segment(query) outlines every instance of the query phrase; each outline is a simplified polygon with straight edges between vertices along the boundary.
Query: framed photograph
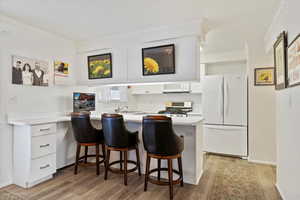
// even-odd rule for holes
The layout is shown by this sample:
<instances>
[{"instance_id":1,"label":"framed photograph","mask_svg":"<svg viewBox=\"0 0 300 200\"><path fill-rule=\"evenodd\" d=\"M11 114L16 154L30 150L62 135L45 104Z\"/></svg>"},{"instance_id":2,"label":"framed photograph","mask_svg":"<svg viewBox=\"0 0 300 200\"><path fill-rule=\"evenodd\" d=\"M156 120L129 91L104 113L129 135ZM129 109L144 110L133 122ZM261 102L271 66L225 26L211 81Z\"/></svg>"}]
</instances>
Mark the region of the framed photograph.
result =
<instances>
[{"instance_id":1,"label":"framed photograph","mask_svg":"<svg viewBox=\"0 0 300 200\"><path fill-rule=\"evenodd\" d=\"M70 65L68 63L60 61L54 61L54 71L55 77L68 77L69 75L69 69Z\"/></svg>"},{"instance_id":2,"label":"framed photograph","mask_svg":"<svg viewBox=\"0 0 300 200\"><path fill-rule=\"evenodd\" d=\"M290 87L295 86L300 84L300 33L292 42L289 46L288 49L288 65L287 69L288 77L288 86Z\"/></svg>"},{"instance_id":3,"label":"framed photograph","mask_svg":"<svg viewBox=\"0 0 300 200\"><path fill-rule=\"evenodd\" d=\"M274 77L274 68L270 67L266 68L256 68L255 71L255 85L258 86L266 86L273 85L275 84Z\"/></svg>"},{"instance_id":4,"label":"framed photograph","mask_svg":"<svg viewBox=\"0 0 300 200\"><path fill-rule=\"evenodd\" d=\"M35 86L48 86L49 84L49 62L45 61L17 56L12 56L12 84L22 85Z\"/></svg>"},{"instance_id":5,"label":"framed photograph","mask_svg":"<svg viewBox=\"0 0 300 200\"><path fill-rule=\"evenodd\" d=\"M155 75L170 74L174 74L175 72L175 47L174 43L169 45L157 46L155 47L143 48L142 51L143 73L143 76Z\"/></svg>"},{"instance_id":6,"label":"framed photograph","mask_svg":"<svg viewBox=\"0 0 300 200\"><path fill-rule=\"evenodd\" d=\"M275 86L276 90L278 90L283 89L287 87L287 55L286 51L287 47L287 35L285 31L283 32L282 32L275 43L273 47L274 52L274 56L275 76Z\"/></svg>"},{"instance_id":7,"label":"framed photograph","mask_svg":"<svg viewBox=\"0 0 300 200\"><path fill-rule=\"evenodd\" d=\"M110 53L106 53L108 54L102 54L98 55L88 56L88 71L89 79L95 79L112 78L112 54Z\"/></svg>"}]
</instances>

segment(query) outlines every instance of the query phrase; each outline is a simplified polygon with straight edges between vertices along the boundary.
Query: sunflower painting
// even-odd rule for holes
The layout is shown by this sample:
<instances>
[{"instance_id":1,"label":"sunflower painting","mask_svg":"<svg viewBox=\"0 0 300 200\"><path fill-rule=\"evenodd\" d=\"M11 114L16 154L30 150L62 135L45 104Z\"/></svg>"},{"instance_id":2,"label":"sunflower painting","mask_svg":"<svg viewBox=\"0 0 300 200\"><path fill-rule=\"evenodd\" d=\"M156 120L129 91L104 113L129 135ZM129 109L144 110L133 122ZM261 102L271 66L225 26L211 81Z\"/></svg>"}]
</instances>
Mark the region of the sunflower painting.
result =
<instances>
[{"instance_id":1,"label":"sunflower painting","mask_svg":"<svg viewBox=\"0 0 300 200\"><path fill-rule=\"evenodd\" d=\"M175 46L176 45L173 44L169 45L159 46L155 47L145 48L142 49L143 61L143 74L144 76L151 75L170 74L174 74L175 72Z\"/></svg>"},{"instance_id":2,"label":"sunflower painting","mask_svg":"<svg viewBox=\"0 0 300 200\"><path fill-rule=\"evenodd\" d=\"M255 85L258 86L269 85L273 85L275 84L274 77L274 68L270 67L272 68L256 68L255 71Z\"/></svg>"},{"instance_id":3,"label":"sunflower painting","mask_svg":"<svg viewBox=\"0 0 300 200\"><path fill-rule=\"evenodd\" d=\"M112 78L112 58L111 53L107 53L107 54L96 55L92 56L88 56L88 65L89 79L97 79L108 78Z\"/></svg>"}]
</instances>

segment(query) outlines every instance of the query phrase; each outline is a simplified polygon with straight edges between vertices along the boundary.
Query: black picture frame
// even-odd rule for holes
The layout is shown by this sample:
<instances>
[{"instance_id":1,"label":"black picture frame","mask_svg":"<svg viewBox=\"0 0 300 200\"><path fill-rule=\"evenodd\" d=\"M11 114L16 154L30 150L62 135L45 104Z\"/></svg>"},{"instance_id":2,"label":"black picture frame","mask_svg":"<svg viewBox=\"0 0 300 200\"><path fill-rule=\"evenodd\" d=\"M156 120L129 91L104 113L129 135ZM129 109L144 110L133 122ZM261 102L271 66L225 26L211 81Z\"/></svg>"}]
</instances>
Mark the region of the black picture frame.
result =
<instances>
[{"instance_id":1,"label":"black picture frame","mask_svg":"<svg viewBox=\"0 0 300 200\"><path fill-rule=\"evenodd\" d=\"M164 45L156 46L152 47L142 48L142 68L143 76L148 76L163 75L174 74L176 73L175 56L175 44L167 44L169 45ZM170 57L173 66L172 66L170 71L165 72L161 71L153 73L146 73L145 68L145 63L144 61L147 53L149 53L146 51L161 50L166 48L171 48L172 51L171 58Z\"/></svg>"},{"instance_id":2,"label":"black picture frame","mask_svg":"<svg viewBox=\"0 0 300 200\"><path fill-rule=\"evenodd\" d=\"M88 77L90 80L97 79L101 79L112 78L113 76L113 68L112 57L112 53L106 53L102 54L92 55L87 57L88 65ZM102 59L105 60L109 60L110 69L109 67L110 72L108 76L98 77L93 76L92 74L93 72L91 70L91 65L92 59L100 58L103 57L101 58L109 57L106 59Z\"/></svg>"},{"instance_id":3,"label":"black picture frame","mask_svg":"<svg viewBox=\"0 0 300 200\"><path fill-rule=\"evenodd\" d=\"M298 34L294 40L289 44L287 51L287 77L288 87L292 87L299 86L300 84L300 78L299 81L296 83L291 84L290 77L290 62L289 60L291 56L290 55L290 50L292 46L293 46L296 41L300 39L300 34Z\"/></svg>"},{"instance_id":4,"label":"black picture frame","mask_svg":"<svg viewBox=\"0 0 300 200\"><path fill-rule=\"evenodd\" d=\"M264 68L255 68L254 73L254 85L257 86L274 86L275 84L275 71L274 67L266 67ZM257 83L257 75L258 71L262 71L264 70L272 70L273 72L272 71L273 75L273 83Z\"/></svg>"},{"instance_id":5,"label":"black picture frame","mask_svg":"<svg viewBox=\"0 0 300 200\"><path fill-rule=\"evenodd\" d=\"M278 37L276 41L273 46L274 63L275 73L275 89L277 90L281 90L287 88L288 84L287 62L287 34L284 30ZM278 84L279 79L278 75L278 71L284 72L283 73L283 82L279 83ZM283 66L279 66L279 65L277 62L277 57L279 57L280 56L282 60L283 58ZM277 55L277 49L279 48L283 48L282 54L281 55ZM280 68L282 69L279 69Z\"/></svg>"}]
</instances>

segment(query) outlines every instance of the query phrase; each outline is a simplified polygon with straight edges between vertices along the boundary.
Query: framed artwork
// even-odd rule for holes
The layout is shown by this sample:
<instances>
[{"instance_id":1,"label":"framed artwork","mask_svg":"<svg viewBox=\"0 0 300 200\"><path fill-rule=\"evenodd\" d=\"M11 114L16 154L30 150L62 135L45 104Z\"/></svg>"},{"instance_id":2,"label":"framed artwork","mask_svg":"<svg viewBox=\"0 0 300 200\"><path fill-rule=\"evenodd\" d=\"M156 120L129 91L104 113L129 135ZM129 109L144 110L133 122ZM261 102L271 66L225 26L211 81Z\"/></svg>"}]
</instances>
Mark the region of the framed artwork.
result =
<instances>
[{"instance_id":1,"label":"framed artwork","mask_svg":"<svg viewBox=\"0 0 300 200\"><path fill-rule=\"evenodd\" d=\"M12 56L12 84L22 85L35 86L48 86L49 84L49 62L45 61L17 56Z\"/></svg>"},{"instance_id":2,"label":"framed artwork","mask_svg":"<svg viewBox=\"0 0 300 200\"><path fill-rule=\"evenodd\" d=\"M95 79L112 78L112 54L110 53L106 53L108 54L102 54L98 55L88 56L88 71L89 79Z\"/></svg>"},{"instance_id":3,"label":"framed artwork","mask_svg":"<svg viewBox=\"0 0 300 200\"><path fill-rule=\"evenodd\" d=\"M275 84L274 79L274 68L270 67L268 68L256 68L255 71L255 85L258 86L264 86L273 85Z\"/></svg>"},{"instance_id":4,"label":"framed artwork","mask_svg":"<svg viewBox=\"0 0 300 200\"><path fill-rule=\"evenodd\" d=\"M295 86L300 84L300 33L292 42L289 46L288 49L288 65L287 69L288 77L288 86L290 87Z\"/></svg>"},{"instance_id":5,"label":"framed artwork","mask_svg":"<svg viewBox=\"0 0 300 200\"><path fill-rule=\"evenodd\" d=\"M60 61L54 61L54 71L55 77L68 77L69 75L69 69L70 65L68 63Z\"/></svg>"},{"instance_id":6,"label":"framed artwork","mask_svg":"<svg viewBox=\"0 0 300 200\"><path fill-rule=\"evenodd\" d=\"M282 32L275 43L273 47L274 52L274 56L275 74L275 86L276 90L278 90L283 89L287 87L287 56L286 52L287 46L287 37L286 32Z\"/></svg>"},{"instance_id":7,"label":"framed artwork","mask_svg":"<svg viewBox=\"0 0 300 200\"><path fill-rule=\"evenodd\" d=\"M144 48L142 50L143 74L143 76L155 75L168 74L174 74L175 72L175 47L174 43L169 45L158 46L154 47Z\"/></svg>"}]
</instances>

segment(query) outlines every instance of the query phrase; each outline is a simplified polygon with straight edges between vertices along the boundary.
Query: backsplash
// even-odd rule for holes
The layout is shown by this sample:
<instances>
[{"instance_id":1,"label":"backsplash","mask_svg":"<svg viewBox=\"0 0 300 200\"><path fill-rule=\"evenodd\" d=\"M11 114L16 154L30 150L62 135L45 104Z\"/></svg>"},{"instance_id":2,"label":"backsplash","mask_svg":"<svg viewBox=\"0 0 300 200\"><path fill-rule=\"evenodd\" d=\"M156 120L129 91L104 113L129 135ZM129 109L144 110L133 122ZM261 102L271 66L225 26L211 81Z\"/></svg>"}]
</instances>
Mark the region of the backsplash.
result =
<instances>
[{"instance_id":1,"label":"backsplash","mask_svg":"<svg viewBox=\"0 0 300 200\"><path fill-rule=\"evenodd\" d=\"M169 101L178 102L186 101L190 101L193 102L193 112L202 113L201 100L201 95L199 94L187 94L183 93L185 94L164 94L144 95L137 95L136 98L137 105L137 109L140 110L148 112L157 112L165 109L165 103Z\"/></svg>"},{"instance_id":2,"label":"backsplash","mask_svg":"<svg viewBox=\"0 0 300 200\"><path fill-rule=\"evenodd\" d=\"M152 113L156 113L161 110L165 110L165 103L169 101L189 101L193 102L193 112L200 113L202 113L201 99L201 95L199 94L185 94L187 93L181 94L154 94L136 95L132 95L130 90L128 90L128 102L108 102L110 103L97 102L97 107L96 105L97 112L114 112L114 111L118 106L125 107L123 106L128 106L128 110L139 111L149 112Z\"/></svg>"}]
</instances>

